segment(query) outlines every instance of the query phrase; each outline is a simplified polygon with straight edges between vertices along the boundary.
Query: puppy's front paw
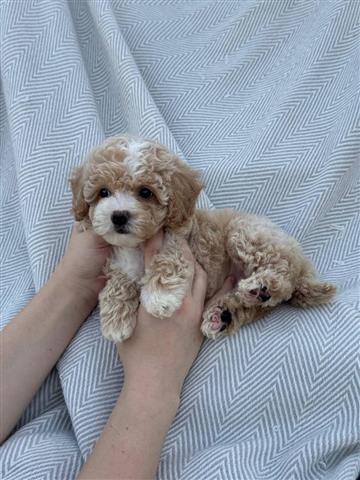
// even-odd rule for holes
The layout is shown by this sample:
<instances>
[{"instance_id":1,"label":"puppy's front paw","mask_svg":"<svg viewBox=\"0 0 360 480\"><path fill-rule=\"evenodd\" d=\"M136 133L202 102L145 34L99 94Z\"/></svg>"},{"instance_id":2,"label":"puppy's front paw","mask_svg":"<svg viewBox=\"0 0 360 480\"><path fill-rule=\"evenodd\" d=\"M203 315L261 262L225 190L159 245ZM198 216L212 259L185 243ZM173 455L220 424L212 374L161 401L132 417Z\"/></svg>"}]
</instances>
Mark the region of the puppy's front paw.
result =
<instances>
[{"instance_id":1,"label":"puppy's front paw","mask_svg":"<svg viewBox=\"0 0 360 480\"><path fill-rule=\"evenodd\" d=\"M203 315L203 321L201 326L201 330L204 335L208 338L214 339L226 334L228 328L232 322L232 314L230 310L225 307L218 305L214 305L205 311Z\"/></svg>"},{"instance_id":2,"label":"puppy's front paw","mask_svg":"<svg viewBox=\"0 0 360 480\"><path fill-rule=\"evenodd\" d=\"M104 337L111 341L115 343L120 343L127 339L131 336L136 324L136 318L131 319L126 321L119 322L107 321L107 319L101 318L101 331Z\"/></svg>"},{"instance_id":3,"label":"puppy's front paw","mask_svg":"<svg viewBox=\"0 0 360 480\"><path fill-rule=\"evenodd\" d=\"M104 337L116 343L122 342L123 341L130 337L136 325L138 303L138 298L134 298L126 300L119 297L111 296L111 290L106 286L100 294L99 297L101 331Z\"/></svg>"},{"instance_id":4,"label":"puppy's front paw","mask_svg":"<svg viewBox=\"0 0 360 480\"><path fill-rule=\"evenodd\" d=\"M185 295L184 289L179 289L170 291L163 289L152 289L146 286L144 286L141 291L140 300L147 312L158 318L168 318L172 316L176 310L178 310L181 305Z\"/></svg>"}]
</instances>

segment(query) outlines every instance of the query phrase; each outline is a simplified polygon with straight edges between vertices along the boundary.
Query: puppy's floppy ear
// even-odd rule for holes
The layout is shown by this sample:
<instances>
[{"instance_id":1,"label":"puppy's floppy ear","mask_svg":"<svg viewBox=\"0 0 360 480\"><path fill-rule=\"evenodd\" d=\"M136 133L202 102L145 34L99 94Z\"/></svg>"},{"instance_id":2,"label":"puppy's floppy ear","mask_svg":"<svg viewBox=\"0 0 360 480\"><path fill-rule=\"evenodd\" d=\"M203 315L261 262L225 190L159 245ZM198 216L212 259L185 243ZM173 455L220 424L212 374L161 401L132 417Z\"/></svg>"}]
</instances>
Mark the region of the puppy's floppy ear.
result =
<instances>
[{"instance_id":1,"label":"puppy's floppy ear","mask_svg":"<svg viewBox=\"0 0 360 480\"><path fill-rule=\"evenodd\" d=\"M76 221L80 221L85 219L87 217L89 209L89 205L86 203L83 192L84 182L84 166L80 166L74 170L72 175L70 179L70 183L72 191L72 211L74 215Z\"/></svg>"},{"instance_id":2,"label":"puppy's floppy ear","mask_svg":"<svg viewBox=\"0 0 360 480\"><path fill-rule=\"evenodd\" d=\"M197 198L202 189L203 186L199 178L200 174L192 169L184 162L177 158L175 160L175 170L172 179L169 193L168 216L166 220L166 226L170 228L175 229L181 226L193 215L195 208Z\"/></svg>"}]
</instances>

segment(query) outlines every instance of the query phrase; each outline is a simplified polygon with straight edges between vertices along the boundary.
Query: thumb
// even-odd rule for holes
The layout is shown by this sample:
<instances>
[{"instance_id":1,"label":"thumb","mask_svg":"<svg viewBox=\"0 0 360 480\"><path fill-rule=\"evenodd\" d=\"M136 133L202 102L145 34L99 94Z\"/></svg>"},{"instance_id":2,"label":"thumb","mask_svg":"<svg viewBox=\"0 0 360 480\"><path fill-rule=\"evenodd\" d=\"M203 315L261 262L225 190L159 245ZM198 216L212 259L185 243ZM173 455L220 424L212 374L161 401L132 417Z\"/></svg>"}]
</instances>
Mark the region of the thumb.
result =
<instances>
[{"instance_id":1,"label":"thumb","mask_svg":"<svg viewBox=\"0 0 360 480\"><path fill-rule=\"evenodd\" d=\"M223 285L219 291L210 299L207 302L205 308L206 308L211 305L216 303L218 299L222 297L228 293L232 290L233 290L237 282L236 277L233 275L229 275L225 280Z\"/></svg>"},{"instance_id":2,"label":"thumb","mask_svg":"<svg viewBox=\"0 0 360 480\"><path fill-rule=\"evenodd\" d=\"M219 291L218 290L218 294L225 294L230 292L235 286L237 282L236 277L233 275L229 275L225 280L223 285Z\"/></svg>"},{"instance_id":3,"label":"thumb","mask_svg":"<svg viewBox=\"0 0 360 480\"><path fill-rule=\"evenodd\" d=\"M146 269L149 265L151 261L152 257L161 251L163 244L163 231L161 230L155 234L152 238L145 242L144 247L144 257L145 267Z\"/></svg>"}]
</instances>

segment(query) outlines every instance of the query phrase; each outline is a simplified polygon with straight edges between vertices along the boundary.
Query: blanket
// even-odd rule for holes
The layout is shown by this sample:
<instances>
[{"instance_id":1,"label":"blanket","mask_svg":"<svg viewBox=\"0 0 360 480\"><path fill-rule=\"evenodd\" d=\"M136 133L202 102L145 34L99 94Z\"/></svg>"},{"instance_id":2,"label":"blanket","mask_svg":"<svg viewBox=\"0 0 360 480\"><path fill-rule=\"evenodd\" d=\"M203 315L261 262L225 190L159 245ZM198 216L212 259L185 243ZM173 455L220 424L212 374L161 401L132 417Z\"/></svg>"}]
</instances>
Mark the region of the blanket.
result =
<instances>
[{"instance_id":1,"label":"blanket","mask_svg":"<svg viewBox=\"0 0 360 480\"><path fill-rule=\"evenodd\" d=\"M242 209L267 216L300 241L324 279L336 283L340 291L333 303L303 311L283 304L265 318L243 328L236 335L214 342L207 339L185 382L179 410L165 440L157 475L160 480L224 480L355 479L360 472L359 224L360 86L360 2L351 0L2 0L0 29L1 59L1 170L2 233L1 326L7 325L46 282L65 250L73 223L68 178L73 167L81 163L87 151L106 137L126 132L153 138L165 144L201 172L206 187L198 203L201 207ZM101 337L97 310L81 328L21 418L15 430L0 450L3 480L74 479L102 431L123 384L123 371L113 344Z\"/></svg>"}]
</instances>

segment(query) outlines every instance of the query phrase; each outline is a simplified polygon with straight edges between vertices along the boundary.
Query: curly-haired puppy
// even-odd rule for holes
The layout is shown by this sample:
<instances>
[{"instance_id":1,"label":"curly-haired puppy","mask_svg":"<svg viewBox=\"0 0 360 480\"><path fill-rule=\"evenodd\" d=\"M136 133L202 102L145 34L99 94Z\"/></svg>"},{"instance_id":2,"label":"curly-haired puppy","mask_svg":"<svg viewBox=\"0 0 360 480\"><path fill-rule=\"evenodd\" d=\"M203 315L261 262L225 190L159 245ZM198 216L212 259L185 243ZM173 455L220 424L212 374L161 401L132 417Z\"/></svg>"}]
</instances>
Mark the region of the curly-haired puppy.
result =
<instances>
[{"instance_id":1,"label":"curly-haired puppy","mask_svg":"<svg viewBox=\"0 0 360 480\"><path fill-rule=\"evenodd\" d=\"M116 342L122 341L130 336L135 326L139 300L147 311L157 317L170 317L180 306L193 277L193 266L183 255L178 247L178 239L185 236L196 259L208 274L207 298L211 298L222 285L226 276L235 272L238 281L235 288L205 310L201 330L207 337L214 338L237 331L241 326L258 318L280 303L286 301L303 307L328 302L335 293L334 285L319 281L310 260L305 257L298 242L280 230L266 218L231 210L211 210L195 209L195 204L202 187L197 173L164 146L151 141L125 135L111 138L91 151L84 164L74 172L71 182L73 197L73 211L76 219L89 226L113 246L113 254L106 267L108 281L100 296L101 325L104 336ZM141 244L163 227L166 231L164 249L153 258L151 266L145 271Z\"/></svg>"}]
</instances>

